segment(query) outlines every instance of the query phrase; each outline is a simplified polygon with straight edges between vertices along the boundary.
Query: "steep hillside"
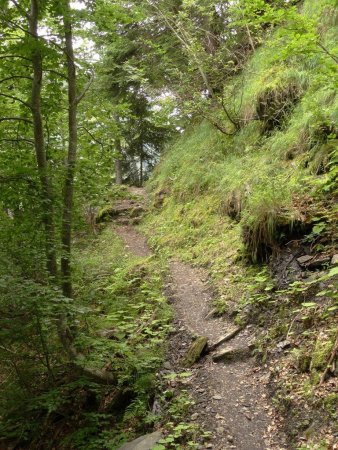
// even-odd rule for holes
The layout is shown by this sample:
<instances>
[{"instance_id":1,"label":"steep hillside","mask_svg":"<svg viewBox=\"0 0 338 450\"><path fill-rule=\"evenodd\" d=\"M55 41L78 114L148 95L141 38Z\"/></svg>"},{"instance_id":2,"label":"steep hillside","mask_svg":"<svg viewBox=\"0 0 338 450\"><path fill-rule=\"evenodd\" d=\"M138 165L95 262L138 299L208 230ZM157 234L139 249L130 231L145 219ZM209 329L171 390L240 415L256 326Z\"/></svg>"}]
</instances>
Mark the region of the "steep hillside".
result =
<instances>
[{"instance_id":1,"label":"steep hillside","mask_svg":"<svg viewBox=\"0 0 338 450\"><path fill-rule=\"evenodd\" d=\"M338 15L334 0L322 0L318 2L306 1L302 8L304 23L315 23L320 30L325 50L306 54L301 36L291 57L285 45L284 36L289 32L287 24L255 52L242 74L225 85L225 97L239 120L239 129L228 135L223 134L207 121L196 121L168 148L149 185L154 197L154 208L145 226L151 244L160 251L207 268L218 289L215 313L228 315L238 322L255 324L257 358L270 366L275 399L284 415L293 448L332 448L337 439L337 365L337 293L335 287L337 275L337 154L338 113L336 48Z\"/></svg>"}]
</instances>

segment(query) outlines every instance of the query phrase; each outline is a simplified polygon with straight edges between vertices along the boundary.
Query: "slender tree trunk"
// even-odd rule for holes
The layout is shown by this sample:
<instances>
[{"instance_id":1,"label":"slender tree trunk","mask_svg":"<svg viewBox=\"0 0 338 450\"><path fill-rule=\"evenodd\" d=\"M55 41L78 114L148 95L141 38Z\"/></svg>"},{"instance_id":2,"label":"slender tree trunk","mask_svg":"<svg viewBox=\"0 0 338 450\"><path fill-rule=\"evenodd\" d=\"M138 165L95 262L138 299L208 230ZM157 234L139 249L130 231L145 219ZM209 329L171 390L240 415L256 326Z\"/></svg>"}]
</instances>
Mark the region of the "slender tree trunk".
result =
<instances>
[{"instance_id":1,"label":"slender tree trunk","mask_svg":"<svg viewBox=\"0 0 338 450\"><path fill-rule=\"evenodd\" d=\"M123 184L122 175L122 162L120 159L116 159L115 162L115 180L116 184L121 185Z\"/></svg>"},{"instance_id":2,"label":"slender tree trunk","mask_svg":"<svg viewBox=\"0 0 338 450\"><path fill-rule=\"evenodd\" d=\"M33 120L34 136L34 143L37 163L42 192L43 221L45 230L47 269L49 274L53 277L57 277L57 265L55 245L54 211L51 181L48 172L48 164L47 160L42 116L41 111L41 92L43 71L42 68L42 58L39 46L38 30L39 0L31 0L31 13L29 19L30 34L34 41L34 46L32 54L33 76L31 102L31 107Z\"/></svg>"},{"instance_id":3,"label":"slender tree trunk","mask_svg":"<svg viewBox=\"0 0 338 450\"><path fill-rule=\"evenodd\" d=\"M65 37L65 48L67 60L68 88L68 154L67 158L64 188L64 197L61 239L62 245L61 268L63 294L68 298L72 297L71 257L72 214L73 206L74 179L77 150L77 108L76 85L76 69L74 59L72 28L71 13L69 1L65 0L63 18Z\"/></svg>"},{"instance_id":4,"label":"slender tree trunk","mask_svg":"<svg viewBox=\"0 0 338 450\"><path fill-rule=\"evenodd\" d=\"M116 184L121 185L122 185L123 181L122 176L122 160L118 158L116 159L115 160L115 180ZM121 143L120 139L117 139L116 142L116 148L118 151L121 156Z\"/></svg>"},{"instance_id":5,"label":"slender tree trunk","mask_svg":"<svg viewBox=\"0 0 338 450\"><path fill-rule=\"evenodd\" d=\"M63 18L65 37L65 49L67 61L68 89L68 130L69 134L68 149L64 188L64 199L62 223L61 238L62 247L61 264L62 288L63 293L67 298L72 298L71 256L72 218L74 186L74 180L77 150L77 103L78 105L76 69L74 57L72 27L71 10L69 0L64 0L63 5ZM58 320L58 330L60 339L70 359L82 373L101 383L116 383L116 377L112 373L105 371L88 367L85 364L85 357L75 348L73 335L67 324L67 318L65 314L60 314Z\"/></svg>"},{"instance_id":6,"label":"slender tree trunk","mask_svg":"<svg viewBox=\"0 0 338 450\"><path fill-rule=\"evenodd\" d=\"M143 183L143 157L144 156L140 155L140 187L142 187Z\"/></svg>"},{"instance_id":7,"label":"slender tree trunk","mask_svg":"<svg viewBox=\"0 0 338 450\"><path fill-rule=\"evenodd\" d=\"M255 47L251 34L250 30L247 24L245 26L249 41L251 47L253 51L255 51Z\"/></svg>"}]
</instances>

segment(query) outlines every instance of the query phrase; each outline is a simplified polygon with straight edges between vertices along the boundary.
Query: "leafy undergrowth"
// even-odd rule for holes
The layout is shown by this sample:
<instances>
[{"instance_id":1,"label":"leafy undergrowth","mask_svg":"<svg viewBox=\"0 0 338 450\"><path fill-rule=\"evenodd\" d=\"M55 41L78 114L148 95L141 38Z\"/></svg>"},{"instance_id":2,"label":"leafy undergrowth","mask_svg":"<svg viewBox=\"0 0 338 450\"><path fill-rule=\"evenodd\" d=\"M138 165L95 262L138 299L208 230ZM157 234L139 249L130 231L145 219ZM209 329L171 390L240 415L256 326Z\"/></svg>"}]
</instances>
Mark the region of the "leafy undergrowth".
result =
<instances>
[{"instance_id":1,"label":"leafy undergrowth","mask_svg":"<svg viewBox=\"0 0 338 450\"><path fill-rule=\"evenodd\" d=\"M5 442L16 442L16 448L46 449L50 448L79 449L117 449L125 440L151 429L158 418L153 415L150 408L155 391L156 373L162 362L167 334L170 328L171 312L162 293L162 282L164 267L160 260L133 257L128 253L111 227L107 227L97 236L77 242L74 254L74 272L75 301L70 303L59 294L33 283L23 283L19 278L1 279L1 294L8 299L9 310L1 318L5 330L15 326L20 328L19 338L13 340L13 333L2 332L1 352L5 355L6 364L1 370L1 396L0 404L2 420L0 430L1 439ZM118 382L115 386L99 385L81 376L60 357L60 349L55 328L55 319L61 302L63 307L68 306L68 314L79 319L72 324L77 327L77 346L85 356L87 364L95 368L104 368L116 374ZM27 315L27 300L32 303L29 313L40 323L40 333L33 335L27 317L20 317L20 304L24 302Z\"/></svg>"},{"instance_id":2,"label":"leafy undergrowth","mask_svg":"<svg viewBox=\"0 0 338 450\"><path fill-rule=\"evenodd\" d=\"M186 384L193 374L190 372L181 371L179 372L172 372L168 374L160 373L158 384L158 390L160 394L157 400L162 409L162 413L161 422L164 436L152 450L163 450L168 449L189 450L201 448L201 445L205 445L209 439L210 433L203 430L199 424L193 423L189 420L191 416L191 409L195 403L187 389Z\"/></svg>"},{"instance_id":3,"label":"leafy undergrowth","mask_svg":"<svg viewBox=\"0 0 338 450\"><path fill-rule=\"evenodd\" d=\"M333 351L337 334L337 269L330 264L331 258L337 251L337 114L338 110L335 75L338 67L318 54L283 56L287 27L279 29L252 57L239 80L230 80L225 89L225 100L238 107L239 130L231 136L222 135L206 121L193 123L167 151L149 183L155 205L143 227L153 248L167 257L174 256L207 268L218 289L215 305L218 314L227 314L240 323L256 323L257 357L270 365L277 403L288 419L288 430L293 448L330 449L337 438L337 368L338 362L333 360L325 380L321 380ZM333 2L321 0L314 11L309 1L304 3L303 14L320 28L325 45L334 51L336 39L336 13L332 11ZM302 267L296 260L303 255L310 255L324 261L313 268ZM279 46L281 50L278 61L275 56Z\"/></svg>"}]
</instances>

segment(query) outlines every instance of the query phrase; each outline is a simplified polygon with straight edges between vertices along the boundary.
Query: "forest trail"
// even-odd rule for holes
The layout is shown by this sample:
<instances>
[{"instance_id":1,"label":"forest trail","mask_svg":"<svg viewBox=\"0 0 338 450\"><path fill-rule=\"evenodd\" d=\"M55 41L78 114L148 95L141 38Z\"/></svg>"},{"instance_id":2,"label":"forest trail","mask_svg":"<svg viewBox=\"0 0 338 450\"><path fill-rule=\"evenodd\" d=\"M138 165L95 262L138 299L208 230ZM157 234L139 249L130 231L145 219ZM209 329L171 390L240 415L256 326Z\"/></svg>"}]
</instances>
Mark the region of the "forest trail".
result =
<instances>
[{"instance_id":1,"label":"forest trail","mask_svg":"<svg viewBox=\"0 0 338 450\"><path fill-rule=\"evenodd\" d=\"M192 396L195 402L190 420L201 425L204 430L212 432L208 447L215 450L287 450L286 438L278 429L278 421L275 417L274 410L269 399L268 388L269 373L264 369L256 365L254 359L246 353L253 335L253 329L249 326L237 334L234 338L221 345L216 350L205 355L190 369L192 376L184 382L184 387ZM215 318L210 313L212 309L213 293L208 281L207 273L202 269L193 267L179 261L171 261L169 265L169 274L166 287L166 294L175 312L175 331L171 334L166 366L167 371L172 372L183 370L181 362L195 336L207 336L209 347L234 329L235 325L221 318ZM128 250L138 256L146 257L152 254L144 236L137 231L133 225L124 223L120 225L116 223L116 229ZM234 358L227 362L214 362L213 357L226 349L235 349ZM146 195L144 191L138 190L138 194Z\"/></svg>"}]
</instances>

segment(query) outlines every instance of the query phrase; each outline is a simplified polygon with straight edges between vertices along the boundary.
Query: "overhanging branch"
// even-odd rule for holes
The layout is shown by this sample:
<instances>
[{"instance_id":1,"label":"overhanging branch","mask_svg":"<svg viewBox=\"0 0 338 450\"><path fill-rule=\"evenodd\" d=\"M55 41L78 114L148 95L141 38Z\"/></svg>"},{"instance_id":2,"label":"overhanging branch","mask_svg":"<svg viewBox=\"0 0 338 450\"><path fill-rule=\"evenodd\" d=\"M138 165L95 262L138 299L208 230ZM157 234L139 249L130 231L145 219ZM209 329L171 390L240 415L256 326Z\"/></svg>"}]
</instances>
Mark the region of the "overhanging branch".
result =
<instances>
[{"instance_id":1,"label":"overhanging branch","mask_svg":"<svg viewBox=\"0 0 338 450\"><path fill-rule=\"evenodd\" d=\"M8 94L0 93L0 96L6 98L10 99L14 101L16 101L29 108L30 109L31 109L31 105L28 103L24 101L19 98Z\"/></svg>"},{"instance_id":2,"label":"overhanging branch","mask_svg":"<svg viewBox=\"0 0 338 450\"><path fill-rule=\"evenodd\" d=\"M27 79L31 81L32 81L32 77L27 76L15 75L13 76L7 77L0 80L0 84L6 82L6 81L10 81L14 79Z\"/></svg>"},{"instance_id":3,"label":"overhanging branch","mask_svg":"<svg viewBox=\"0 0 338 450\"><path fill-rule=\"evenodd\" d=\"M29 119L22 117L0 117L0 122L7 121L22 121L27 123L32 124L32 121Z\"/></svg>"},{"instance_id":4,"label":"overhanging branch","mask_svg":"<svg viewBox=\"0 0 338 450\"><path fill-rule=\"evenodd\" d=\"M85 86L82 92L76 99L76 103L78 104L84 97L90 88L94 80L94 73L92 70L90 74L90 78L89 80Z\"/></svg>"},{"instance_id":5,"label":"overhanging branch","mask_svg":"<svg viewBox=\"0 0 338 450\"><path fill-rule=\"evenodd\" d=\"M82 129L98 144L100 145L103 150L104 146L103 142L95 137L92 132L87 129L86 127L82 126L81 127L80 125L79 130Z\"/></svg>"}]
</instances>

